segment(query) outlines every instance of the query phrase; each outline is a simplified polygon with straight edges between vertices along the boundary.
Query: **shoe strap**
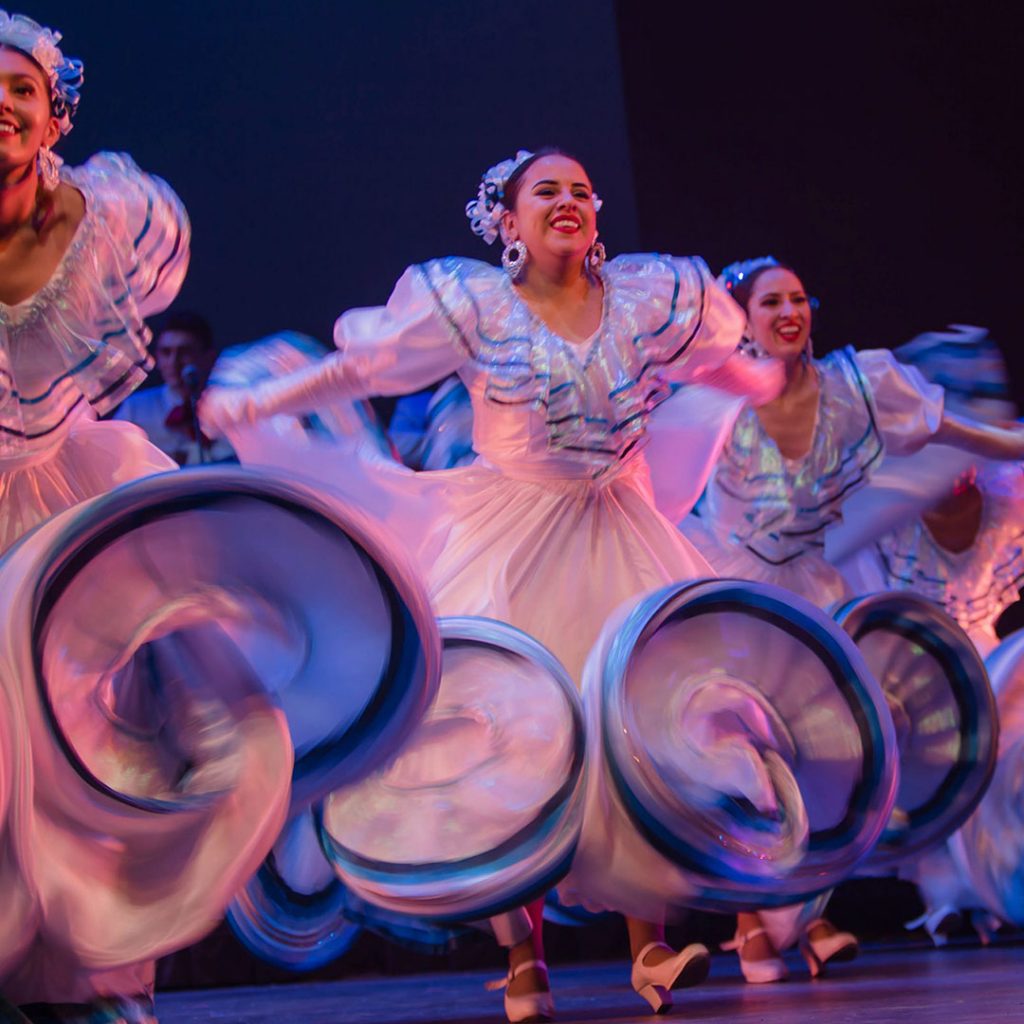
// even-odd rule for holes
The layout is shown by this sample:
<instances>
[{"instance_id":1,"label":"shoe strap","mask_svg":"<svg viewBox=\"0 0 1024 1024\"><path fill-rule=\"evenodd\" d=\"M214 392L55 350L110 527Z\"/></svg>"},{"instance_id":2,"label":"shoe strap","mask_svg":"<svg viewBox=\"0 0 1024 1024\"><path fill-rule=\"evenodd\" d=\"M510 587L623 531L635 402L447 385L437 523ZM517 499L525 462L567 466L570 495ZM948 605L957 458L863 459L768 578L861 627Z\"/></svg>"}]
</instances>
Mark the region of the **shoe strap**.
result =
<instances>
[{"instance_id":1,"label":"shoe strap","mask_svg":"<svg viewBox=\"0 0 1024 1024\"><path fill-rule=\"evenodd\" d=\"M635 959L635 963L643 964L645 958L647 954L656 948L660 948L668 950L674 954L676 952L665 942L656 940L649 943L643 947Z\"/></svg>"},{"instance_id":2,"label":"shoe strap","mask_svg":"<svg viewBox=\"0 0 1024 1024\"><path fill-rule=\"evenodd\" d=\"M739 951L751 940L767 933L765 927L757 927L742 934L737 933L732 940L722 944L720 947L723 951Z\"/></svg>"},{"instance_id":3,"label":"shoe strap","mask_svg":"<svg viewBox=\"0 0 1024 1024\"><path fill-rule=\"evenodd\" d=\"M506 976L502 979L491 981L485 983L485 989L489 991L497 991L505 988L522 972L531 969L536 969L542 971L547 977L548 973L548 968L544 960L534 959L533 960L525 961L511 968Z\"/></svg>"},{"instance_id":4,"label":"shoe strap","mask_svg":"<svg viewBox=\"0 0 1024 1024\"><path fill-rule=\"evenodd\" d=\"M820 925L827 925L833 932L837 931L835 925L825 917L817 917L803 926L803 934L807 935L813 930Z\"/></svg>"}]
</instances>

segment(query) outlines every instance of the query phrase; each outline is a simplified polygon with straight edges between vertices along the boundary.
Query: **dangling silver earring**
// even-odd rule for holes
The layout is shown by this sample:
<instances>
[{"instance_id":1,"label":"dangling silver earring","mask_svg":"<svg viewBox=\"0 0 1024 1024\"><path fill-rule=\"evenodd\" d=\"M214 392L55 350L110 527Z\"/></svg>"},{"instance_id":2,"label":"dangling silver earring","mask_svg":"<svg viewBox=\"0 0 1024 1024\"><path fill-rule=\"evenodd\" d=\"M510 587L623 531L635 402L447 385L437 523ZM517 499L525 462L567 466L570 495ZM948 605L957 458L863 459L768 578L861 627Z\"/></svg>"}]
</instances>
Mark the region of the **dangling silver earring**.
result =
<instances>
[{"instance_id":1,"label":"dangling silver earring","mask_svg":"<svg viewBox=\"0 0 1024 1024\"><path fill-rule=\"evenodd\" d=\"M59 169L61 162L48 146L42 146L38 152L37 159L38 171L44 191L52 192L56 190L60 182Z\"/></svg>"},{"instance_id":2,"label":"dangling silver earring","mask_svg":"<svg viewBox=\"0 0 1024 1024\"><path fill-rule=\"evenodd\" d=\"M503 268L512 280L517 280L524 268L528 258L528 249L521 240L515 239L507 243L502 253L501 260Z\"/></svg>"},{"instance_id":3,"label":"dangling silver earring","mask_svg":"<svg viewBox=\"0 0 1024 1024\"><path fill-rule=\"evenodd\" d=\"M764 358L767 354L763 347L756 341L744 335L740 340L738 347L740 351L753 358Z\"/></svg>"},{"instance_id":4,"label":"dangling silver earring","mask_svg":"<svg viewBox=\"0 0 1024 1024\"><path fill-rule=\"evenodd\" d=\"M599 276L607 257L606 250L603 244L595 238L587 254L587 265L591 273L595 276Z\"/></svg>"}]
</instances>

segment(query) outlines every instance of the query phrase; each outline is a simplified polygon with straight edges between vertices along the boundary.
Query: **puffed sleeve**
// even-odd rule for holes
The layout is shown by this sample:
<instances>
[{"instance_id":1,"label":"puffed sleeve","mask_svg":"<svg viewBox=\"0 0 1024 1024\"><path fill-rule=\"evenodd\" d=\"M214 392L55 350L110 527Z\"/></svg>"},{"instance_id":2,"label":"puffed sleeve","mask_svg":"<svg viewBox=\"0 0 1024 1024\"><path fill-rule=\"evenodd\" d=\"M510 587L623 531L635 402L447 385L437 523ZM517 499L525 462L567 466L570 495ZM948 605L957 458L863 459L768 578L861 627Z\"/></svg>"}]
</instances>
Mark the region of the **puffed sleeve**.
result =
<instances>
[{"instance_id":1,"label":"puffed sleeve","mask_svg":"<svg viewBox=\"0 0 1024 1024\"><path fill-rule=\"evenodd\" d=\"M111 293L128 292L142 318L164 310L178 294L188 268L190 248L190 224L183 204L167 183L158 177L143 173L127 154L99 153L68 175L69 181L84 193L87 205L96 217L100 234L95 249L97 268L104 276L106 286Z\"/></svg>"},{"instance_id":2,"label":"puffed sleeve","mask_svg":"<svg viewBox=\"0 0 1024 1024\"><path fill-rule=\"evenodd\" d=\"M342 361L349 366L350 386L357 390L351 397L361 398L373 394L406 394L423 388L458 370L473 354L464 339L465 335L452 320L431 282L431 264L409 267L399 280L385 306L350 310L339 317L335 325L334 338Z\"/></svg>"},{"instance_id":3,"label":"puffed sleeve","mask_svg":"<svg viewBox=\"0 0 1024 1024\"><path fill-rule=\"evenodd\" d=\"M17 328L22 340L16 372L27 374L18 384L20 404L4 426L26 436L42 437L64 422L72 406L84 398L100 416L109 412L145 380L154 363L148 349L150 334L144 318L165 308L178 292L188 266L190 225L180 200L162 180L144 174L127 155L99 153L81 166L61 169L62 181L82 193L86 210L61 265L49 283L32 300L36 315Z\"/></svg>"},{"instance_id":4,"label":"puffed sleeve","mask_svg":"<svg viewBox=\"0 0 1024 1024\"><path fill-rule=\"evenodd\" d=\"M858 367L865 377L872 396L877 425L888 454L899 456L913 453L928 443L941 426L944 407L944 390L939 386L928 382L916 368L898 362L891 351L885 350L866 350L856 353L855 357Z\"/></svg>"},{"instance_id":5,"label":"puffed sleeve","mask_svg":"<svg viewBox=\"0 0 1024 1024\"><path fill-rule=\"evenodd\" d=\"M406 269L385 306L354 309L340 315L335 326L334 337L338 350L314 364L239 394L225 388L213 388L205 395L201 409L204 424L216 432L226 431L233 424L280 414L297 415L310 412L339 398L360 399L376 394L401 394L416 391L456 371L471 355L432 292L424 267L414 266Z\"/></svg>"},{"instance_id":6,"label":"puffed sleeve","mask_svg":"<svg viewBox=\"0 0 1024 1024\"><path fill-rule=\"evenodd\" d=\"M642 353L645 370L674 383L698 382L723 365L737 349L745 322L743 311L726 292L716 284L703 260L697 257L674 257L646 254L619 257L612 262L621 309L634 319L634 343Z\"/></svg>"}]
</instances>

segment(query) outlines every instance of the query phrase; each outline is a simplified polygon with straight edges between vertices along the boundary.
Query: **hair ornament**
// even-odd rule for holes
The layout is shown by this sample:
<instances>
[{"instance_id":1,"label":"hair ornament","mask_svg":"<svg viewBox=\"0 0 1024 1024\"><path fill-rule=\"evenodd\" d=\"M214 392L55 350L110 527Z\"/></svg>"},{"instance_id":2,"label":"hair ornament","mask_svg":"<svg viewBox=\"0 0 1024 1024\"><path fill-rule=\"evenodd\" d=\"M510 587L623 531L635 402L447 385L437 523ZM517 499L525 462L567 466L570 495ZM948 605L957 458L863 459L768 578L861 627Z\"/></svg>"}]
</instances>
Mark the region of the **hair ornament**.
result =
<instances>
[{"instance_id":1,"label":"hair ornament","mask_svg":"<svg viewBox=\"0 0 1024 1024\"><path fill-rule=\"evenodd\" d=\"M38 64L47 76L50 84L52 109L62 134L68 133L80 99L80 91L84 78L83 64L80 60L66 58L58 46L62 37L60 33L44 27L25 15L8 13L0 8L0 44L22 52Z\"/></svg>"},{"instance_id":2,"label":"hair ornament","mask_svg":"<svg viewBox=\"0 0 1024 1024\"><path fill-rule=\"evenodd\" d=\"M505 184L518 167L533 156L532 151L518 150L514 159L507 159L490 168L482 177L479 185L477 197L465 205L466 216L470 219L472 231L490 245L498 238L501 217L506 208L503 204Z\"/></svg>"},{"instance_id":3,"label":"hair ornament","mask_svg":"<svg viewBox=\"0 0 1024 1024\"><path fill-rule=\"evenodd\" d=\"M760 257L734 262L724 268L718 278L718 283L731 294L738 285L751 274L762 269L779 266L779 261L773 256L768 255Z\"/></svg>"},{"instance_id":4,"label":"hair ornament","mask_svg":"<svg viewBox=\"0 0 1024 1024\"><path fill-rule=\"evenodd\" d=\"M505 160L492 167L482 176L478 189L477 197L469 202L464 209L470 221L472 231L490 245L498 238L501 218L506 210L504 203L505 193L505 186L512 174L524 163L532 158L535 154L526 150L518 150L514 158ZM603 202L595 192L592 199L595 212L600 211Z\"/></svg>"}]
</instances>

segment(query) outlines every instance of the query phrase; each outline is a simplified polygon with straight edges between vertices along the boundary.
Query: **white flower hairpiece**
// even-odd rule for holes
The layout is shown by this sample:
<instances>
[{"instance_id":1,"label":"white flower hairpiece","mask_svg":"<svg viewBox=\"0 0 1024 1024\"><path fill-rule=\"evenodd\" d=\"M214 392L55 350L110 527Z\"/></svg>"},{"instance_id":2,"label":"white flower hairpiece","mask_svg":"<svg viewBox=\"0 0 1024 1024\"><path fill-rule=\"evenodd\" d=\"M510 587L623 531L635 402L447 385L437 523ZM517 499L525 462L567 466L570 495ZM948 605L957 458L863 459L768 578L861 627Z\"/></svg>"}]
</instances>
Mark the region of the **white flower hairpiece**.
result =
<instances>
[{"instance_id":1,"label":"white flower hairpiece","mask_svg":"<svg viewBox=\"0 0 1024 1024\"><path fill-rule=\"evenodd\" d=\"M518 150L514 159L507 159L492 167L482 176L476 198L467 203L465 211L471 223L471 230L489 245L498 238L501 219L507 208L504 204L505 186L511 176L521 165L534 156L531 151ZM603 202L594 192L592 199L595 211L600 211Z\"/></svg>"},{"instance_id":2,"label":"white flower hairpiece","mask_svg":"<svg viewBox=\"0 0 1024 1024\"><path fill-rule=\"evenodd\" d=\"M82 61L64 57L58 45L61 39L61 34L44 27L25 15L8 13L0 8L0 44L16 49L30 57L42 68L49 80L53 113L58 121L62 134L67 134L71 128L71 121L80 100L80 90L84 77Z\"/></svg>"}]
</instances>

